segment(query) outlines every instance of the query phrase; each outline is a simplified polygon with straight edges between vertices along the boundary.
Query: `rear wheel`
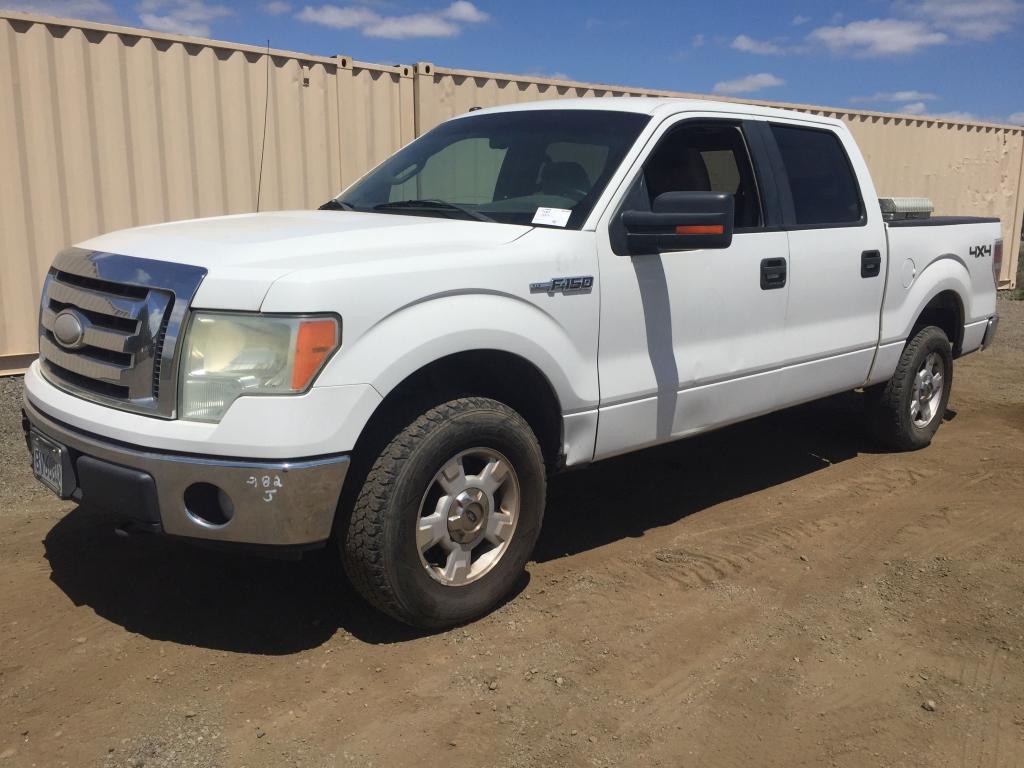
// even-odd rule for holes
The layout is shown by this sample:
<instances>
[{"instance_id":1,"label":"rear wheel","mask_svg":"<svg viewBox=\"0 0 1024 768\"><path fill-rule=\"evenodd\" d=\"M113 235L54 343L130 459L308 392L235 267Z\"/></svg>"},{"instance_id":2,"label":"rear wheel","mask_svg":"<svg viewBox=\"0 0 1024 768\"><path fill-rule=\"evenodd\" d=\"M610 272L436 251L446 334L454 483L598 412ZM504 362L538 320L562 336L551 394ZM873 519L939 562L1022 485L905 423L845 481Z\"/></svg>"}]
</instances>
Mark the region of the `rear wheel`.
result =
<instances>
[{"instance_id":1,"label":"rear wheel","mask_svg":"<svg viewBox=\"0 0 1024 768\"><path fill-rule=\"evenodd\" d=\"M511 591L533 549L543 517L545 494L544 462L537 439L523 417L504 404L485 398L460 398L428 410L394 436L375 461L354 504L349 523L340 541L346 570L353 584L370 603L401 621L420 627L437 628L465 622L490 610Z\"/></svg>"},{"instance_id":2,"label":"rear wheel","mask_svg":"<svg viewBox=\"0 0 1024 768\"><path fill-rule=\"evenodd\" d=\"M953 374L951 345L945 333L936 326L928 326L919 330L905 347L893 377L886 383L868 390L869 423L875 436L889 446L898 450L913 450L927 446L941 424L950 395Z\"/></svg>"}]
</instances>

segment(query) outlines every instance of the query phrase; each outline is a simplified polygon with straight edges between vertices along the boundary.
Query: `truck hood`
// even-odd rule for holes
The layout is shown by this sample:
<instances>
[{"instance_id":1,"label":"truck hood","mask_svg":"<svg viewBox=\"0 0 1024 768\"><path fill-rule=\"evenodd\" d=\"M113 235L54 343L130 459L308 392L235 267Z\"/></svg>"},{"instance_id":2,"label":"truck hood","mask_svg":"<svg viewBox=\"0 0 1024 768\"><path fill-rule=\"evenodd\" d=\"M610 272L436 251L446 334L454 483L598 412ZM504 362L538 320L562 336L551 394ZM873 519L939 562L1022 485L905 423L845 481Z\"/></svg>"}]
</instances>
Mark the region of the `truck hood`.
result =
<instances>
[{"instance_id":1,"label":"truck hood","mask_svg":"<svg viewBox=\"0 0 1024 768\"><path fill-rule=\"evenodd\" d=\"M532 228L526 226L404 215L334 211L283 211L180 221L116 231L77 244L81 248L204 267L209 271L193 303L200 308L257 311L272 283L287 274L309 268L407 256L413 247L419 257L501 246L517 239Z\"/></svg>"}]
</instances>

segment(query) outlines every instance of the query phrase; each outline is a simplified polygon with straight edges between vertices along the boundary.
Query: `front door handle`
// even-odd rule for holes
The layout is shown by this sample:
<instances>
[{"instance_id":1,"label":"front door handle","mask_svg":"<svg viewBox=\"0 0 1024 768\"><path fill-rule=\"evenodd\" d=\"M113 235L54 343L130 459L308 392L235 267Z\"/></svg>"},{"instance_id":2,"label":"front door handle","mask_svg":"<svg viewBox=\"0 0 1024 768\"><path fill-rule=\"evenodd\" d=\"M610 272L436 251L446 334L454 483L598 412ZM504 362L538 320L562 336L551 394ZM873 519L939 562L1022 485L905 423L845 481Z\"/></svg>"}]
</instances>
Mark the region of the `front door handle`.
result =
<instances>
[{"instance_id":1,"label":"front door handle","mask_svg":"<svg viewBox=\"0 0 1024 768\"><path fill-rule=\"evenodd\" d=\"M762 290L768 290L782 288L786 285L787 273L787 263L785 258L765 258L760 263L760 285Z\"/></svg>"},{"instance_id":2,"label":"front door handle","mask_svg":"<svg viewBox=\"0 0 1024 768\"><path fill-rule=\"evenodd\" d=\"M877 250L862 251L861 258L861 278L872 278L880 275L881 261L881 253Z\"/></svg>"}]
</instances>

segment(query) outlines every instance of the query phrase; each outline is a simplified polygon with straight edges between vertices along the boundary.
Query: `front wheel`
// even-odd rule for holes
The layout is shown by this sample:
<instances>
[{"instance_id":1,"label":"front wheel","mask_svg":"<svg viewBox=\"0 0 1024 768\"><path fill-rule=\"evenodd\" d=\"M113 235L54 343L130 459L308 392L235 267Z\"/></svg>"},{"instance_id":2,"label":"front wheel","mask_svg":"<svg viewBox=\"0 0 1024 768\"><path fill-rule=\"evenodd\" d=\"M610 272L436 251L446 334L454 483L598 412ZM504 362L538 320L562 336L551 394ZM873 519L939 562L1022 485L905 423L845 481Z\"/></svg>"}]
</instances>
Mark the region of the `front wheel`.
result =
<instances>
[{"instance_id":1,"label":"front wheel","mask_svg":"<svg viewBox=\"0 0 1024 768\"><path fill-rule=\"evenodd\" d=\"M889 381L867 391L869 423L876 438L896 450L912 450L928 446L943 419L951 390L953 375L951 345L944 331L934 326L927 326L919 330L904 348L895 373Z\"/></svg>"},{"instance_id":2,"label":"front wheel","mask_svg":"<svg viewBox=\"0 0 1024 768\"><path fill-rule=\"evenodd\" d=\"M349 522L340 542L346 570L354 586L371 604L403 622L424 628L441 628L468 621L490 610L511 591L534 547L542 522L546 488L544 462L538 441L526 421L508 406L490 399L472 397L450 401L426 411L392 438L374 463L355 502Z\"/></svg>"}]
</instances>

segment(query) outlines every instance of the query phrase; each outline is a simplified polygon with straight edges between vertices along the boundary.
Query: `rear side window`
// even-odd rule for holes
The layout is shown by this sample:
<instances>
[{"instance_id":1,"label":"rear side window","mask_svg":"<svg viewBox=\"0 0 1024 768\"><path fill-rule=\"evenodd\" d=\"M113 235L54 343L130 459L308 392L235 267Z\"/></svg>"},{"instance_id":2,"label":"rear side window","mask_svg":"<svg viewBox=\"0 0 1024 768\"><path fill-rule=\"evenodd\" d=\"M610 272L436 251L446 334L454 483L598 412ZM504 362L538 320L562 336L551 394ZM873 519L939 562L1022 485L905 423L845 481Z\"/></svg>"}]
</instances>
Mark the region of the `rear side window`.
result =
<instances>
[{"instance_id":1,"label":"rear side window","mask_svg":"<svg viewBox=\"0 0 1024 768\"><path fill-rule=\"evenodd\" d=\"M863 221L864 213L857 180L841 142L834 132L773 124L771 128L787 173L797 226L810 226L855 224Z\"/></svg>"}]
</instances>

